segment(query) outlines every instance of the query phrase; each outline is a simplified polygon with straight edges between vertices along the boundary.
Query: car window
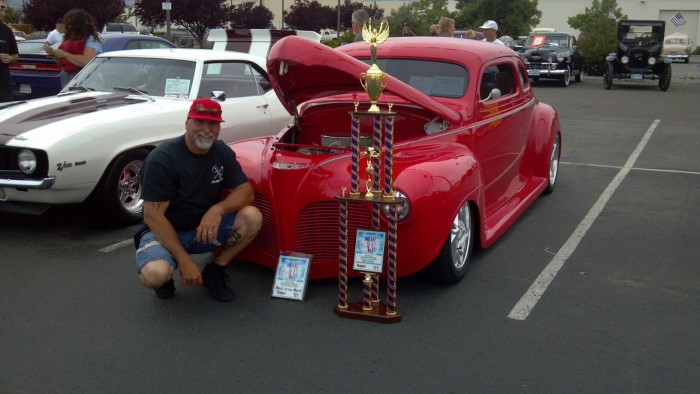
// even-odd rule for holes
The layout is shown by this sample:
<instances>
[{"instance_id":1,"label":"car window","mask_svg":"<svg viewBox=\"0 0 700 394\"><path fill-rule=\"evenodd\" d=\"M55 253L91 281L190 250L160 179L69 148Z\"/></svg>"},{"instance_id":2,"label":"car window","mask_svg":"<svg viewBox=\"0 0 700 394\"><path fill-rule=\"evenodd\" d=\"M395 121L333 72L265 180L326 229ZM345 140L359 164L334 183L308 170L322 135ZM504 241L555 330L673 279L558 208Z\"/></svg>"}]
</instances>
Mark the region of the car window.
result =
<instances>
[{"instance_id":1,"label":"car window","mask_svg":"<svg viewBox=\"0 0 700 394\"><path fill-rule=\"evenodd\" d=\"M114 87L133 88L144 91L151 95L184 98L189 98L193 83L196 63L192 61L165 59L105 57L97 57L85 67L83 71L66 86L66 90L73 86L79 86L100 91L113 91Z\"/></svg>"},{"instance_id":2,"label":"car window","mask_svg":"<svg viewBox=\"0 0 700 394\"><path fill-rule=\"evenodd\" d=\"M518 73L520 78L521 84L524 88L528 86L529 82L529 78L526 69L519 65L518 69Z\"/></svg>"},{"instance_id":3,"label":"car window","mask_svg":"<svg viewBox=\"0 0 700 394\"><path fill-rule=\"evenodd\" d=\"M527 47L544 47L557 48L555 47L565 48L569 47L569 36L565 35L532 35L528 37L526 44Z\"/></svg>"},{"instance_id":4,"label":"car window","mask_svg":"<svg viewBox=\"0 0 700 394\"><path fill-rule=\"evenodd\" d=\"M224 91L227 98L234 97L242 97L255 96L264 93L264 90L260 89L259 79L265 79L258 71L254 69L250 63L230 61L228 62L209 62L205 63L201 82L197 97L202 97L206 98L211 97L213 91Z\"/></svg>"},{"instance_id":5,"label":"car window","mask_svg":"<svg viewBox=\"0 0 700 394\"><path fill-rule=\"evenodd\" d=\"M41 40L41 42L32 41L30 42L25 41L23 42L17 42L18 46L18 52L20 55L27 54L40 54L44 55L46 54L43 49L44 40Z\"/></svg>"},{"instance_id":6,"label":"car window","mask_svg":"<svg viewBox=\"0 0 700 394\"><path fill-rule=\"evenodd\" d=\"M410 59L385 59L377 59L377 66L383 71L422 92L431 96L457 98L464 96L467 90L469 82L469 74L468 70L458 64L437 61L433 61ZM360 59L370 65L371 59Z\"/></svg>"},{"instance_id":7,"label":"car window","mask_svg":"<svg viewBox=\"0 0 700 394\"><path fill-rule=\"evenodd\" d=\"M513 71L509 64L500 64L493 66L487 67L484 71L482 75L480 87L480 99L483 100L487 99L492 93L494 88L500 91L500 98L515 92L515 87Z\"/></svg>"},{"instance_id":8,"label":"car window","mask_svg":"<svg viewBox=\"0 0 700 394\"><path fill-rule=\"evenodd\" d=\"M136 39L128 41L124 48L125 50L136 49L155 49L172 48L172 46L160 41L154 40L149 40Z\"/></svg>"}]
</instances>

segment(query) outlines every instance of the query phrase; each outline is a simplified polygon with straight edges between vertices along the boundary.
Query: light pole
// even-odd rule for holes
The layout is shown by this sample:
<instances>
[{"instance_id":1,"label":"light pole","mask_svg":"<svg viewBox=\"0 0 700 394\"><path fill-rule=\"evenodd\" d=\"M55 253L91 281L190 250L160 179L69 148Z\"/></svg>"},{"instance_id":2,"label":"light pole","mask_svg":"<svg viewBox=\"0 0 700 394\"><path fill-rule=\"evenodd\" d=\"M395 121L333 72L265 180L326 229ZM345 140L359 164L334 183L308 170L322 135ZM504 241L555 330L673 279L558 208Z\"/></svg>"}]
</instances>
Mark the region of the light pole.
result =
<instances>
[{"instance_id":1,"label":"light pole","mask_svg":"<svg viewBox=\"0 0 700 394\"><path fill-rule=\"evenodd\" d=\"M171 26L170 13L172 5L169 0L164 0L166 2L162 3L162 7L166 12L166 39L171 42Z\"/></svg>"},{"instance_id":2,"label":"light pole","mask_svg":"<svg viewBox=\"0 0 700 394\"><path fill-rule=\"evenodd\" d=\"M338 0L337 11L337 20L336 39L340 38L339 37L340 29L341 9L340 4L341 4L340 0Z\"/></svg>"}]
</instances>

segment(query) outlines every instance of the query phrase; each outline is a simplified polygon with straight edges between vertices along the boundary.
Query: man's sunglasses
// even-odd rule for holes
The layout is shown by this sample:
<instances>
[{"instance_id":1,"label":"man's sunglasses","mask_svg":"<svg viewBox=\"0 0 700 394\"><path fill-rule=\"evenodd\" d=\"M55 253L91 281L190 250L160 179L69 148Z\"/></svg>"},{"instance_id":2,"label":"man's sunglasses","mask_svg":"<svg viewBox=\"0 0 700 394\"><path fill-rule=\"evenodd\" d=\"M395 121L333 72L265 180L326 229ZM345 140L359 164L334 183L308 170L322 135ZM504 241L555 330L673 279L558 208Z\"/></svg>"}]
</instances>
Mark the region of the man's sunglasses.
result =
<instances>
[{"instance_id":1,"label":"man's sunglasses","mask_svg":"<svg viewBox=\"0 0 700 394\"><path fill-rule=\"evenodd\" d=\"M196 107L193 111L200 114L207 114L220 115L222 112L222 110L213 108Z\"/></svg>"},{"instance_id":2,"label":"man's sunglasses","mask_svg":"<svg viewBox=\"0 0 700 394\"><path fill-rule=\"evenodd\" d=\"M0 4L0 10L5 10L8 6L5 4Z\"/></svg>"}]
</instances>

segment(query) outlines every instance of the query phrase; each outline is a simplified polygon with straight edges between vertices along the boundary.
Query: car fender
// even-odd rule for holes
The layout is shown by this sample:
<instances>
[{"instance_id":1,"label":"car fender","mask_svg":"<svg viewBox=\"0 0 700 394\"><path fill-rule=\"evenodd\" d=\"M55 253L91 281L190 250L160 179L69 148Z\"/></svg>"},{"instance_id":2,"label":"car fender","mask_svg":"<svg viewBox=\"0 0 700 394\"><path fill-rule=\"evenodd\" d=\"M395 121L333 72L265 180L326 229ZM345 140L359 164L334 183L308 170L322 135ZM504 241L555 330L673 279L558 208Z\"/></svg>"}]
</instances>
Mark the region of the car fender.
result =
<instances>
[{"instance_id":1,"label":"car fender","mask_svg":"<svg viewBox=\"0 0 700 394\"><path fill-rule=\"evenodd\" d=\"M561 129L558 115L555 109L551 106L542 102L538 102L535 107L531 120L530 129L531 130L525 152L525 160L521 161L523 166L522 171L526 176L541 177L548 177L550 153L554 137Z\"/></svg>"}]
</instances>

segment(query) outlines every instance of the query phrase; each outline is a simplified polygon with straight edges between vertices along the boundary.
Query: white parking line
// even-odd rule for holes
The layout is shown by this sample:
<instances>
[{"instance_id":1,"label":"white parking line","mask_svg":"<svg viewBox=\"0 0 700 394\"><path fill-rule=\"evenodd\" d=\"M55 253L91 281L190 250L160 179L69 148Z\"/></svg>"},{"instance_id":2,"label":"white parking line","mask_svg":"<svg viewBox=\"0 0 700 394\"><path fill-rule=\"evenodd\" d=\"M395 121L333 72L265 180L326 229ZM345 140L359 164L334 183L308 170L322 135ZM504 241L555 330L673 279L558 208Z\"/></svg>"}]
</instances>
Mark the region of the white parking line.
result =
<instances>
[{"instance_id":1,"label":"white parking line","mask_svg":"<svg viewBox=\"0 0 700 394\"><path fill-rule=\"evenodd\" d=\"M657 118L651 125L624 165L606 188L578 226L525 293L510 312L508 318L519 320L525 320L528 316L564 264L574 251L614 193L631 169L660 122Z\"/></svg>"},{"instance_id":2,"label":"white parking line","mask_svg":"<svg viewBox=\"0 0 700 394\"><path fill-rule=\"evenodd\" d=\"M130 244L133 244L133 239L129 239L122 241L112 245L102 248L98 250L99 252L108 253L119 248L126 246Z\"/></svg>"}]
</instances>

